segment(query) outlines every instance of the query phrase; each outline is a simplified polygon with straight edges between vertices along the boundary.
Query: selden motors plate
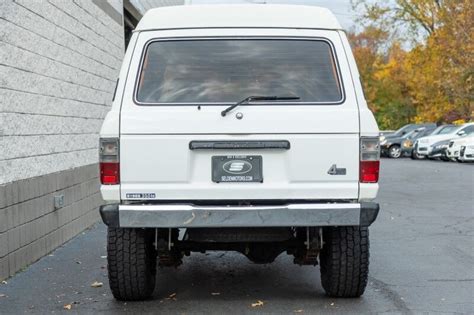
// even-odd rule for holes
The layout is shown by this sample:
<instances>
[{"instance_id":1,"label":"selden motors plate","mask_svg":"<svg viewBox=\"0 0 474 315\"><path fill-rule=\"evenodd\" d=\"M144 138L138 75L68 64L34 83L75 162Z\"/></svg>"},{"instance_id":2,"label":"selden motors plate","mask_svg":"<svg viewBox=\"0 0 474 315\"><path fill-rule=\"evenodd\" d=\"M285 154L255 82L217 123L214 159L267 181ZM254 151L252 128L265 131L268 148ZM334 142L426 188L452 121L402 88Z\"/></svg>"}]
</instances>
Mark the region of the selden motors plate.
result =
<instances>
[{"instance_id":1,"label":"selden motors plate","mask_svg":"<svg viewBox=\"0 0 474 315\"><path fill-rule=\"evenodd\" d=\"M262 156L212 156L212 180L217 183L224 182L263 182L262 165Z\"/></svg>"}]
</instances>

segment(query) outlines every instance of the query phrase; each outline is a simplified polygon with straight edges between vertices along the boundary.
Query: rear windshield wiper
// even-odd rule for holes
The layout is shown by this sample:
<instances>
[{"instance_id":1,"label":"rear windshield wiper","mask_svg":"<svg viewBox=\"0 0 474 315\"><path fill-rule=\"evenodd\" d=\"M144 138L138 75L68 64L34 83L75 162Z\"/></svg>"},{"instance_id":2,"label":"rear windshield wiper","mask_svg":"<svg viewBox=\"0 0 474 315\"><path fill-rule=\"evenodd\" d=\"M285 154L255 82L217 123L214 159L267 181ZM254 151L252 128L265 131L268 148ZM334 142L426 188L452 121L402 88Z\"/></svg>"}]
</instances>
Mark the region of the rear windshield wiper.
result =
<instances>
[{"instance_id":1,"label":"rear windshield wiper","mask_svg":"<svg viewBox=\"0 0 474 315\"><path fill-rule=\"evenodd\" d=\"M221 115L224 117L229 112L240 105L248 103L252 101L274 101L295 100L299 100L300 98L301 97L293 96L250 96L238 102L237 103L232 105L221 112Z\"/></svg>"}]
</instances>

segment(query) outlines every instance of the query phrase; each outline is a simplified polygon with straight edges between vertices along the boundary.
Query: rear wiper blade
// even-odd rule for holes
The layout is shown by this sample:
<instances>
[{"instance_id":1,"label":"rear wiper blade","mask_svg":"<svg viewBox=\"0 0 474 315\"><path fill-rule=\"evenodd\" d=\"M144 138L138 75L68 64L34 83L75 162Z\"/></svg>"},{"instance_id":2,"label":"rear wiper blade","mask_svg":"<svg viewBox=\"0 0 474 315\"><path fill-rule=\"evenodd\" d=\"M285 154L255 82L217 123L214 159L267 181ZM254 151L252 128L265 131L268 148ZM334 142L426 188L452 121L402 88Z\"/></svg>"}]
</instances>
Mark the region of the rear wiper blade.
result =
<instances>
[{"instance_id":1,"label":"rear wiper blade","mask_svg":"<svg viewBox=\"0 0 474 315\"><path fill-rule=\"evenodd\" d=\"M238 102L237 103L232 105L221 112L221 115L224 117L229 112L240 105L251 102L252 101L274 101L295 100L299 100L300 98L301 97L293 96L250 96Z\"/></svg>"}]
</instances>

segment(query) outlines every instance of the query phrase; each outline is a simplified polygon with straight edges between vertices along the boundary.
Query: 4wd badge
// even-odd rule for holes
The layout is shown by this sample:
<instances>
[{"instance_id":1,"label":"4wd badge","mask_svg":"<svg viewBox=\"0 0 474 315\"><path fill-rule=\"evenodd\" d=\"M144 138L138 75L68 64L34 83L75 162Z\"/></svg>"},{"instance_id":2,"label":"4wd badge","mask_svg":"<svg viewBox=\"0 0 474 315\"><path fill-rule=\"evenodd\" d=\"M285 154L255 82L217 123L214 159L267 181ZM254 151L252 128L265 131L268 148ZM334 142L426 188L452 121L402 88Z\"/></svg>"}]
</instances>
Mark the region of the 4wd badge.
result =
<instances>
[{"instance_id":1,"label":"4wd badge","mask_svg":"<svg viewBox=\"0 0 474 315\"><path fill-rule=\"evenodd\" d=\"M338 168L336 164L333 164L330 168L327 173L330 175L346 175L346 168Z\"/></svg>"}]
</instances>

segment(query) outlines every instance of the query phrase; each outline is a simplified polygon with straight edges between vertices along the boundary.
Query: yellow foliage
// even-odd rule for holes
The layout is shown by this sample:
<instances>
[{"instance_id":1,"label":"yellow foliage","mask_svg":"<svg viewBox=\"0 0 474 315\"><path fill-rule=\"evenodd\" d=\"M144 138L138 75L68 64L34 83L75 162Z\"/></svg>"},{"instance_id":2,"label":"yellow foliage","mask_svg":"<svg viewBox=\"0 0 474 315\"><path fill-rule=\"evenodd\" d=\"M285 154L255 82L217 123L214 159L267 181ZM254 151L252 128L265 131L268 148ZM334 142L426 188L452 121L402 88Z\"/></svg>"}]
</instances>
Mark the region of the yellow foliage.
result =
<instances>
[{"instance_id":1,"label":"yellow foliage","mask_svg":"<svg viewBox=\"0 0 474 315\"><path fill-rule=\"evenodd\" d=\"M408 121L419 122L459 122L472 120L474 114L474 0L441 1L437 0L398 0L386 5L378 3L370 5L366 0L358 0L366 4L367 11L366 18L373 22L361 33L350 36L356 59L360 68L368 103L375 112L379 123L387 127L396 127ZM415 30L412 34L413 38L418 40L420 36L419 30L427 31L425 39L412 45L409 51L403 50L399 42L390 40L395 23L405 23L404 30Z\"/></svg>"},{"instance_id":2,"label":"yellow foliage","mask_svg":"<svg viewBox=\"0 0 474 315\"><path fill-rule=\"evenodd\" d=\"M460 120L456 120L452 122L452 124L457 125L461 125L466 123L466 120L462 119L458 119Z\"/></svg>"}]
</instances>

